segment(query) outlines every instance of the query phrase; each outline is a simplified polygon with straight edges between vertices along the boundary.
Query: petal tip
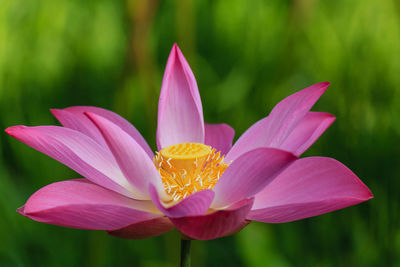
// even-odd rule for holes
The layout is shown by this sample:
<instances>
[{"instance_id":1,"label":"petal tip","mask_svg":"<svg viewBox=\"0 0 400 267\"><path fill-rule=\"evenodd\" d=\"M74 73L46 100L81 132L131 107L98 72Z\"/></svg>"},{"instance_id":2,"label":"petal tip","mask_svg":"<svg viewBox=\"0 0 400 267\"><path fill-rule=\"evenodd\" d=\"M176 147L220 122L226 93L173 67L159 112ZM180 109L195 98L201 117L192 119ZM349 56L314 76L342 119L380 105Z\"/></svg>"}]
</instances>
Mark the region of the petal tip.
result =
<instances>
[{"instance_id":1,"label":"petal tip","mask_svg":"<svg viewBox=\"0 0 400 267\"><path fill-rule=\"evenodd\" d=\"M178 43L174 43L170 55L171 53L172 58L176 59L181 65L182 63L184 68L186 64L188 68L188 65L184 56L180 48L177 44ZM174 63L176 62L175 60Z\"/></svg>"},{"instance_id":2,"label":"petal tip","mask_svg":"<svg viewBox=\"0 0 400 267\"><path fill-rule=\"evenodd\" d=\"M5 129L5 132L8 134L13 137L16 137L17 132L26 128L27 128L26 126L22 125L15 125L17 126L12 126Z\"/></svg>"},{"instance_id":3,"label":"petal tip","mask_svg":"<svg viewBox=\"0 0 400 267\"><path fill-rule=\"evenodd\" d=\"M4 130L7 134L11 135L12 131L12 127L14 127L13 126L9 127Z\"/></svg>"},{"instance_id":4,"label":"petal tip","mask_svg":"<svg viewBox=\"0 0 400 267\"><path fill-rule=\"evenodd\" d=\"M374 196L369 188L366 186L367 194L367 198L366 196L365 201L369 200L374 198Z\"/></svg>"},{"instance_id":5,"label":"petal tip","mask_svg":"<svg viewBox=\"0 0 400 267\"><path fill-rule=\"evenodd\" d=\"M358 196L354 197L355 199L359 201L359 203L364 202L370 200L374 198L374 196L369 188L360 180L359 180L361 189L361 191ZM357 176L357 179L360 179L358 178Z\"/></svg>"},{"instance_id":6,"label":"petal tip","mask_svg":"<svg viewBox=\"0 0 400 267\"><path fill-rule=\"evenodd\" d=\"M17 212L22 215L25 216L26 216L25 211L25 205L21 207L16 210L16 212Z\"/></svg>"},{"instance_id":7,"label":"petal tip","mask_svg":"<svg viewBox=\"0 0 400 267\"><path fill-rule=\"evenodd\" d=\"M57 117L58 114L64 110L62 109L50 108L52 109L49 109L53 116Z\"/></svg>"},{"instance_id":8,"label":"petal tip","mask_svg":"<svg viewBox=\"0 0 400 267\"><path fill-rule=\"evenodd\" d=\"M330 82L322 82L317 84L315 85L317 85L319 89L318 91L321 90L323 95L324 91L325 92L330 85Z\"/></svg>"},{"instance_id":9,"label":"petal tip","mask_svg":"<svg viewBox=\"0 0 400 267\"><path fill-rule=\"evenodd\" d=\"M311 91L312 92L321 92L320 94L322 95L327 89L330 85L330 82L326 82L328 81L325 82L321 82L310 86L303 90L310 89Z\"/></svg>"},{"instance_id":10,"label":"petal tip","mask_svg":"<svg viewBox=\"0 0 400 267\"><path fill-rule=\"evenodd\" d=\"M181 50L177 43L175 42L173 45L172 50L177 54L175 55L182 54Z\"/></svg>"},{"instance_id":11,"label":"petal tip","mask_svg":"<svg viewBox=\"0 0 400 267\"><path fill-rule=\"evenodd\" d=\"M69 113L66 110L62 109L51 108L50 111L53 116L59 121L61 122L63 117L67 113Z\"/></svg>"},{"instance_id":12,"label":"petal tip","mask_svg":"<svg viewBox=\"0 0 400 267\"><path fill-rule=\"evenodd\" d=\"M314 85L315 86L317 86L324 89L325 91L331 84L331 83L327 81L323 82L321 82Z\"/></svg>"},{"instance_id":13,"label":"petal tip","mask_svg":"<svg viewBox=\"0 0 400 267\"><path fill-rule=\"evenodd\" d=\"M330 86L330 82L326 81L324 82L322 82L321 85L329 87L327 86Z\"/></svg>"},{"instance_id":14,"label":"petal tip","mask_svg":"<svg viewBox=\"0 0 400 267\"><path fill-rule=\"evenodd\" d=\"M63 109L53 108L48 109L51 111L49 112L53 112L51 113L56 112L57 112Z\"/></svg>"},{"instance_id":15,"label":"petal tip","mask_svg":"<svg viewBox=\"0 0 400 267\"><path fill-rule=\"evenodd\" d=\"M328 127L335 122L337 118L335 118L337 117L329 113L325 113L324 111L324 115L326 116L325 120L328 124L329 125Z\"/></svg>"},{"instance_id":16,"label":"petal tip","mask_svg":"<svg viewBox=\"0 0 400 267\"><path fill-rule=\"evenodd\" d=\"M169 59L173 59L177 58L179 53L181 53L180 49L176 42L175 42L172 47L170 52Z\"/></svg>"}]
</instances>

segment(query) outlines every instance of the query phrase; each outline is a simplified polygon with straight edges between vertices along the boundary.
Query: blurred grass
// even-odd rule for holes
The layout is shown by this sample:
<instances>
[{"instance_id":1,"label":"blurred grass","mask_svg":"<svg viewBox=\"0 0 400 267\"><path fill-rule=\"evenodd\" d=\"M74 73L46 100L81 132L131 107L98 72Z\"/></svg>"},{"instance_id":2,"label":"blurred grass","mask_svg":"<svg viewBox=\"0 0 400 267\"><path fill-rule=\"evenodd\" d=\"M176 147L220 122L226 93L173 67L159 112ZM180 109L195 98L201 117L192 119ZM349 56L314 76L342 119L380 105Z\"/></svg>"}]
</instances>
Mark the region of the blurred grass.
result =
<instances>
[{"instance_id":1,"label":"blurred grass","mask_svg":"<svg viewBox=\"0 0 400 267\"><path fill-rule=\"evenodd\" d=\"M195 73L202 97L206 122L227 122L235 128L237 137L254 122L266 115L277 102L289 94L317 82L329 81L333 84L313 109L335 114L338 120L304 156L322 155L336 158L351 168L373 191L375 198L364 204L310 219L281 225L253 223L235 236L207 242L194 241L193 266L354 266L400 266L400 193L400 141L400 2L393 0L320 1L316 0L272 1L251 0L247 1L235 0L116 1L108 0L89 1L67 0L2 0L0 5L0 125L2 129L15 124L36 125L57 123L48 110L75 105L95 105L116 111L130 120L142 133L155 150L156 110L161 79L169 50L175 40L180 45ZM78 177L69 169L3 134L0 138L0 266L176 266L179 252L178 234L174 232L152 239L136 241L118 240L102 232L74 230L37 223L18 215L15 211L34 191L51 182Z\"/></svg>"}]
</instances>

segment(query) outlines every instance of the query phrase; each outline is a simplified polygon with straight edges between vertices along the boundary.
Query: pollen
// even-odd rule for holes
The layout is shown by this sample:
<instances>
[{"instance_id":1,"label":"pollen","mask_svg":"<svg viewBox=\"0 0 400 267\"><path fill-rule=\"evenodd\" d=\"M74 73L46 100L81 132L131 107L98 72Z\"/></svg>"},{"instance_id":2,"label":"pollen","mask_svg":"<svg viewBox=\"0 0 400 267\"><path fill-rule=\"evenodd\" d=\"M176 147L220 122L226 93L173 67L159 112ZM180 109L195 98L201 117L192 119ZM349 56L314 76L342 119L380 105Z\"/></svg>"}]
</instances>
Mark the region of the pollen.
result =
<instances>
[{"instance_id":1,"label":"pollen","mask_svg":"<svg viewBox=\"0 0 400 267\"><path fill-rule=\"evenodd\" d=\"M214 148L200 143L181 143L175 145L169 146L156 153L153 161L160 174L166 193L175 201L181 200L198 191L213 188L229 164L223 162L224 156Z\"/></svg>"}]
</instances>

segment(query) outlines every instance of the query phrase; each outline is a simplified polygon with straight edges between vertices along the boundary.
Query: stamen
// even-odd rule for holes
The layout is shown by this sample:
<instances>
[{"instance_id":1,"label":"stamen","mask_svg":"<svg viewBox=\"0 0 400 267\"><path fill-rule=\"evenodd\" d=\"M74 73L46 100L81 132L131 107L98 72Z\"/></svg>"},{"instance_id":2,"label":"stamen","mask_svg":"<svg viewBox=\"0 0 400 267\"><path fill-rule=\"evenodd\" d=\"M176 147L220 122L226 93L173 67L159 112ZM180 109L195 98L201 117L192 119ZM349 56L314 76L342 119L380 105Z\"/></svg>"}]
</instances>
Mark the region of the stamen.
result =
<instances>
[{"instance_id":1,"label":"stamen","mask_svg":"<svg viewBox=\"0 0 400 267\"><path fill-rule=\"evenodd\" d=\"M170 168L172 168L172 166L170 162L171 158L168 158L167 161L166 161Z\"/></svg>"},{"instance_id":2,"label":"stamen","mask_svg":"<svg viewBox=\"0 0 400 267\"><path fill-rule=\"evenodd\" d=\"M223 162L224 155L207 145L196 143L181 143L181 144L169 146L154 154L156 154L153 160L163 182L165 191L175 201L181 200L196 192L207 189L212 189L218 181L224 171L225 171L229 164Z\"/></svg>"},{"instance_id":3,"label":"stamen","mask_svg":"<svg viewBox=\"0 0 400 267\"><path fill-rule=\"evenodd\" d=\"M184 173L182 175L184 178L186 176L187 172L184 168L183 171Z\"/></svg>"},{"instance_id":4,"label":"stamen","mask_svg":"<svg viewBox=\"0 0 400 267\"><path fill-rule=\"evenodd\" d=\"M174 197L176 194L177 192L176 189L171 197Z\"/></svg>"}]
</instances>

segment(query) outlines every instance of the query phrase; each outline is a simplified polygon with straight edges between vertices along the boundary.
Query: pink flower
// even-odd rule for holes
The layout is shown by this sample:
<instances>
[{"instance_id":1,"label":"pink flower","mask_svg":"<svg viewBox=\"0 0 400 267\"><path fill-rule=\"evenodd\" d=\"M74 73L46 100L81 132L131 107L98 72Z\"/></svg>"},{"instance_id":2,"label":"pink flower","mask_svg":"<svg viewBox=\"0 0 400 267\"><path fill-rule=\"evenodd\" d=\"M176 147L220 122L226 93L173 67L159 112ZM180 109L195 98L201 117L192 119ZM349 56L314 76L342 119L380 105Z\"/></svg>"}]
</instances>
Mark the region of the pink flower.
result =
<instances>
[{"instance_id":1,"label":"pink flower","mask_svg":"<svg viewBox=\"0 0 400 267\"><path fill-rule=\"evenodd\" d=\"M52 126L39 126L35 127L15 126L5 129L8 134L39 151L59 161L82 175L85 179L76 179L53 183L44 187L32 195L24 206L18 210L21 214L36 221L74 228L98 230L105 230L112 235L124 238L145 238L161 234L176 227L183 234L194 239L208 240L231 234L240 230L253 220L269 223L283 223L318 215L360 203L373 197L370 191L357 176L341 163L331 158L317 157L298 158L335 120L334 116L321 112L310 112L311 108L330 84L326 82L308 87L288 97L276 105L268 117L262 119L249 128L232 147L234 130L226 124L205 124L200 96L193 73L177 45L174 45L168 59L159 101L157 139L158 151L155 155L137 129L116 113L96 107L80 106L52 110L53 114L64 127Z\"/></svg>"}]
</instances>

